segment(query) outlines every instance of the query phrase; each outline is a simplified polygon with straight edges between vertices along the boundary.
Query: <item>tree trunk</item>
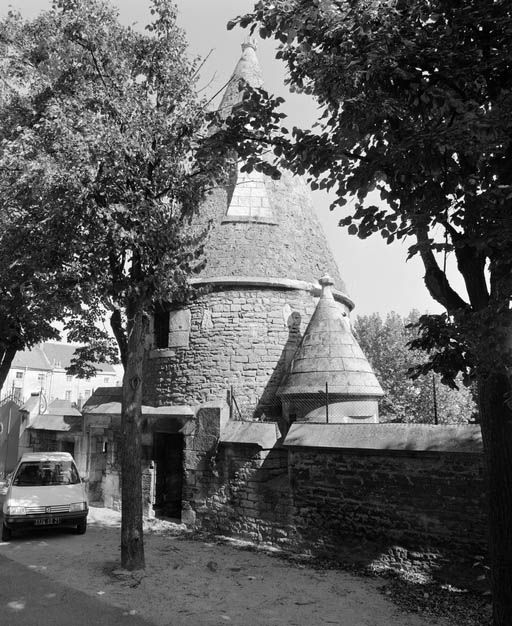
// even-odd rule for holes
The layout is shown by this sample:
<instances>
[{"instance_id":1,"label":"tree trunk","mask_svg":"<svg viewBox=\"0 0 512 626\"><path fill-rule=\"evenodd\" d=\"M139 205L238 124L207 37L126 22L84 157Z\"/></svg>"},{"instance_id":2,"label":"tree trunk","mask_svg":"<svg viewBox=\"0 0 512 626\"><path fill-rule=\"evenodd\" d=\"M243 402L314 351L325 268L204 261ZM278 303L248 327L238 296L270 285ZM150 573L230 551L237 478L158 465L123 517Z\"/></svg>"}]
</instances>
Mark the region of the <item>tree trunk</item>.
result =
<instances>
[{"instance_id":1,"label":"tree trunk","mask_svg":"<svg viewBox=\"0 0 512 626\"><path fill-rule=\"evenodd\" d=\"M142 420L141 410L142 400L142 382L144 347L146 332L146 319L140 304L127 308L128 324L127 359L123 382L123 391L121 424L122 440L121 473L122 516L121 527L121 564L124 569L133 570L145 568L144 547L143 543L142 476L141 466L142 458L141 432Z\"/></svg>"},{"instance_id":2,"label":"tree trunk","mask_svg":"<svg viewBox=\"0 0 512 626\"><path fill-rule=\"evenodd\" d=\"M16 354L17 349L11 346L6 347L8 348L2 349L0 347L0 393L6 380L13 360Z\"/></svg>"},{"instance_id":3,"label":"tree trunk","mask_svg":"<svg viewBox=\"0 0 512 626\"><path fill-rule=\"evenodd\" d=\"M487 483L489 522L489 553L491 569L491 587L493 599L493 626L510 626L512 622L512 526L509 522L512 518L512 408L509 395L511 388L510 382L506 374L495 373L479 381L478 391Z\"/></svg>"}]
</instances>

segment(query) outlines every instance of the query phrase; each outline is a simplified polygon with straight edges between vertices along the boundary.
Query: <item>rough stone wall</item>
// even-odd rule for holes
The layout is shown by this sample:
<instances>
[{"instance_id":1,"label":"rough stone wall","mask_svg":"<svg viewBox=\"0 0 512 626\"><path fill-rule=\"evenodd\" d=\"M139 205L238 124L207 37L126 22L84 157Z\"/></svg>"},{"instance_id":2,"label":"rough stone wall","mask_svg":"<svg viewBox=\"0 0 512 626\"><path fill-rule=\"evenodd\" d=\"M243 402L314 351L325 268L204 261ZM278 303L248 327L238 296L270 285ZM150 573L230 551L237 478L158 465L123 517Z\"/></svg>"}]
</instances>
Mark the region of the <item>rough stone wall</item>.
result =
<instances>
[{"instance_id":1,"label":"rough stone wall","mask_svg":"<svg viewBox=\"0 0 512 626\"><path fill-rule=\"evenodd\" d=\"M188 492L187 508L195 512L193 520L197 527L219 534L234 535L298 550L347 557L359 550L363 560L397 567L404 561L416 561L423 565L437 559L442 554L456 554L467 557L485 552L486 521L481 457L475 454L421 453L416 454L327 451L308 448L287 452L283 449L265 450L242 444L220 444L214 469L193 472L194 489Z\"/></svg>"},{"instance_id":2,"label":"rough stone wall","mask_svg":"<svg viewBox=\"0 0 512 626\"><path fill-rule=\"evenodd\" d=\"M222 426L228 422L227 407L213 403L198 411L193 429L184 435L185 442L184 459L184 482L182 512L182 521L188 525L223 534L234 534L256 541L287 543L292 529L286 525L290 508L287 469L287 453L283 449L262 451L257 445L227 445L219 442Z\"/></svg>"},{"instance_id":3,"label":"rough stone wall","mask_svg":"<svg viewBox=\"0 0 512 626\"><path fill-rule=\"evenodd\" d=\"M290 523L291 504L288 477L286 451L281 449L261 450L258 446L221 444L216 459L215 489L211 489L198 511L196 523L200 526L216 533L234 535L257 542L268 542L283 546L291 545L295 530ZM200 481L202 477L197 475L195 480Z\"/></svg>"},{"instance_id":4,"label":"rough stone wall","mask_svg":"<svg viewBox=\"0 0 512 626\"><path fill-rule=\"evenodd\" d=\"M212 403L211 407L207 405L198 410L195 420L190 429L184 431L183 483L182 498L182 521L193 527L196 523L197 517L208 510L206 503L221 487L218 481L218 473L215 466L215 457L218 447L222 425L228 421L228 410L226 406L220 406Z\"/></svg>"},{"instance_id":5,"label":"rough stone wall","mask_svg":"<svg viewBox=\"0 0 512 626\"><path fill-rule=\"evenodd\" d=\"M342 545L345 538L360 537L390 547L394 544L421 551L431 547L446 548L463 552L473 549L485 550L486 540L485 495L482 474L482 458L475 454L431 453L370 453L305 449L290 451L290 473L294 512L293 517L298 533L307 544L332 548Z\"/></svg>"},{"instance_id":6,"label":"rough stone wall","mask_svg":"<svg viewBox=\"0 0 512 626\"><path fill-rule=\"evenodd\" d=\"M148 359L144 386L145 402L149 404L199 404L216 399L224 399L232 385L238 404L257 417L269 411L268 405L280 406L275 394L315 307L317 299L307 291L251 288L217 290L203 296L191 305L190 347L164 352L165 356Z\"/></svg>"}]
</instances>

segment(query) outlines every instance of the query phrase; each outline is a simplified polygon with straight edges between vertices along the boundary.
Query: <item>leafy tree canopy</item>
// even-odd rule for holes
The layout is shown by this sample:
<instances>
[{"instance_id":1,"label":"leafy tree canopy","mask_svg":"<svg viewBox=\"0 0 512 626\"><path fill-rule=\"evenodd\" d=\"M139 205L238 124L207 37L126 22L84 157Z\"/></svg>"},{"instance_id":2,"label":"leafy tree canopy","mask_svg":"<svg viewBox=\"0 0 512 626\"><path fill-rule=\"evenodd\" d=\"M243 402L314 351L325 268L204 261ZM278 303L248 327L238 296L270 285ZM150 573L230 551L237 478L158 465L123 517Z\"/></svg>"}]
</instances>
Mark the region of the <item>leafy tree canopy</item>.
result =
<instances>
[{"instance_id":1,"label":"leafy tree canopy","mask_svg":"<svg viewBox=\"0 0 512 626\"><path fill-rule=\"evenodd\" d=\"M420 321L421 334L414 347L436 348L429 366L453 383L459 371L477 383L489 505L489 538L494 625L512 624L512 431L511 372L512 324L511 316L512 274L512 8L509 0L258 0L251 14L235 19L228 27L238 24L279 40L278 56L287 64L290 85L313 95L320 104L320 119L313 130L294 128L291 137L283 133L272 140L278 163L308 177L312 187L336 191L338 207L355 198L355 209L339 222L362 239L378 231L388 243L408 237L410 255L419 254L425 269L424 281L431 295L447 310L443 316L424 316ZM468 293L457 293L446 274L444 258L453 253ZM277 103L260 91L250 101L263 100L270 111ZM376 189L383 202L372 205L368 195Z\"/></svg>"},{"instance_id":2,"label":"leafy tree canopy","mask_svg":"<svg viewBox=\"0 0 512 626\"><path fill-rule=\"evenodd\" d=\"M17 241L24 241L23 262L41 266L47 277L52 270L66 273L79 291L79 300L90 304L79 324L71 324L71 340L84 338L84 318L91 320L100 303L115 314L113 319L124 359L125 340L120 326L126 301L133 298L150 307L154 301L186 296L186 278L199 262L201 234L188 229L188 220L215 179L222 177L224 165L222 148L212 154L214 135L206 133L206 106L194 93L199 62L188 60L185 39L176 25L176 9L169 1L156 0L152 12L156 18L144 34L118 24L116 12L104 1L55 0L53 9L28 23L12 12L0 26L4 79L2 86L0 176L2 214L10 215L10 233L3 229L2 240L7 240L15 230Z\"/></svg>"},{"instance_id":3,"label":"leafy tree canopy","mask_svg":"<svg viewBox=\"0 0 512 626\"><path fill-rule=\"evenodd\" d=\"M144 350L148 332L148 319L158 301L181 301L191 294L187 279L202 264L201 249L204 233L191 228L189 220L211 188L223 180L232 159L227 152L232 147L219 141L220 129L208 128L207 103L196 96L199 61L189 59L184 35L176 23L176 8L170 0L152 0L153 20L144 33L121 25L113 8L105 0L54 0L52 9L29 22L12 12L0 24L0 50L3 61L3 96L0 108L0 216L10 215L9 227L25 245L19 255L11 248L12 257L35 267L41 257L47 261L42 268L47 278L71 277L73 290L68 301L81 303L68 325L70 339L88 342L75 364L75 370L87 374L86 361L111 354L111 346L103 347L105 337L94 325L107 309L125 368L122 417L122 489L123 515L121 547L123 567L143 567L141 491L141 411ZM28 245L35 231L37 246ZM2 240L9 235L5 230L0 233Z\"/></svg>"},{"instance_id":4,"label":"leafy tree canopy","mask_svg":"<svg viewBox=\"0 0 512 626\"><path fill-rule=\"evenodd\" d=\"M439 354L434 366L448 378L460 370L470 376L477 364L485 370L496 368L495 349L501 349L503 366L509 360L507 334L510 322L509 304L512 284L512 221L509 214L512 195L512 64L509 52L512 42L512 9L507 1L474 0L467 2L440 0L388 1L260 0L252 13L230 22L250 27L264 37L274 36L279 42L278 56L287 64L289 85L315 96L321 106L321 117L313 130L294 128L290 137L283 135L274 139L279 164L308 177L313 188L336 190L335 205L343 206L354 196L357 209L340 221L352 233L364 238L378 231L389 244L397 239L410 238L410 255L420 254L425 267L425 282L432 296L446 308L447 315L435 321L434 326L444 325L452 340L444 358ZM468 294L455 292L444 270L444 254L454 254ZM377 189L383 202L377 205L367 202L368 195ZM427 336L432 327L426 319L422 328Z\"/></svg>"},{"instance_id":5,"label":"leafy tree canopy","mask_svg":"<svg viewBox=\"0 0 512 626\"><path fill-rule=\"evenodd\" d=\"M462 385L458 379L459 389L452 389L442 384L439 375L430 373L422 373L428 358L425 350L411 349L410 344L418 336L416 325L420 316L417 311L413 311L405 318L391 311L384 319L377 313L357 317L353 325L358 341L371 364L386 394L380 404L379 417L381 422L386 421L421 423L464 424L475 420L476 408L471 389ZM429 358L435 358L435 354Z\"/></svg>"}]
</instances>

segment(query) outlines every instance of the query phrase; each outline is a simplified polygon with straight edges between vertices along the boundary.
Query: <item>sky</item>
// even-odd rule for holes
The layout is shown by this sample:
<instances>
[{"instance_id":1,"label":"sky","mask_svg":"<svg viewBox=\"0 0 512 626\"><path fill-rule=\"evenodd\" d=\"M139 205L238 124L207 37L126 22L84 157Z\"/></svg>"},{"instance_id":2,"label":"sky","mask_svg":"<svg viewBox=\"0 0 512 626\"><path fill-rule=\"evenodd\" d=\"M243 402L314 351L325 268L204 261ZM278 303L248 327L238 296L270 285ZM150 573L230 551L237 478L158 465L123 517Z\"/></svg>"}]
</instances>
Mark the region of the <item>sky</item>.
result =
<instances>
[{"instance_id":1,"label":"sky","mask_svg":"<svg viewBox=\"0 0 512 626\"><path fill-rule=\"evenodd\" d=\"M321 221L347 287L348 295L355 301L354 315L367 315L377 311L383 315L393 310L404 316L414 308L422 312L438 313L443 310L429 295L423 282L423 268L420 260L414 258L406 263L408 242L389 245L377 234L364 241L350 235L337 224L345 214L339 209L331 212L328 208L333 198L321 191L312 192L312 199ZM229 79L241 52L240 45L248 33L239 27L227 32L226 25L229 20L250 10L254 4L253 0L176 0L180 13L179 21L186 32L191 54L203 58L210 55L203 68L202 79L212 94L222 88ZM258 41L258 55L263 72L266 89L286 100L283 109L289 119L284 121L290 125L311 125L318 113L314 100L308 96L290 93L284 84L285 69L282 63L274 58L276 48L272 40ZM110 0L119 10L120 20L126 24L136 24L141 27L150 21L149 0ZM0 0L0 15L4 15L9 7L19 10L24 17L29 18L51 6L51 0ZM448 267L453 266L449 258ZM461 287L455 280L454 286Z\"/></svg>"}]
</instances>

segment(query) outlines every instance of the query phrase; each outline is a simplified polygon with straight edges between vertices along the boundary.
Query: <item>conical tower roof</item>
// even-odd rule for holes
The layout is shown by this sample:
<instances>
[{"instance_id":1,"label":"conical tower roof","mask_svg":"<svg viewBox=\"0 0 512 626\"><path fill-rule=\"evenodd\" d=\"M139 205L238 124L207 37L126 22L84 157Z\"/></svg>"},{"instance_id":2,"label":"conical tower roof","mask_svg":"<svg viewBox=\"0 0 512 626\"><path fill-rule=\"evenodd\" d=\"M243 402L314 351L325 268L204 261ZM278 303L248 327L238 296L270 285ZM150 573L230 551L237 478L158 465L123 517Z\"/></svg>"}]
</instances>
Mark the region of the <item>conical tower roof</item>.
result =
<instances>
[{"instance_id":1,"label":"conical tower roof","mask_svg":"<svg viewBox=\"0 0 512 626\"><path fill-rule=\"evenodd\" d=\"M263 86L263 76L256 53L257 46L254 38L248 38L242 45L242 54L228 83L220 104L219 111L223 117L227 117L231 111L232 107L241 102L243 98L243 89L241 83L243 81L247 82L252 88L258 88Z\"/></svg>"},{"instance_id":2,"label":"conical tower roof","mask_svg":"<svg viewBox=\"0 0 512 626\"><path fill-rule=\"evenodd\" d=\"M319 280L322 287L322 294L289 369L278 391L278 396L294 396L324 393L327 382L329 395L352 397L379 397L383 395L382 389L368 361L350 330L348 319L333 298L332 291L333 281L328 275Z\"/></svg>"},{"instance_id":3,"label":"conical tower roof","mask_svg":"<svg viewBox=\"0 0 512 626\"><path fill-rule=\"evenodd\" d=\"M345 286L321 225L315 213L309 189L301 179L284 171L280 180L275 180L256 172L248 174L240 172L240 168L229 184L216 190L208 197L197 218L200 225L211 228L204 250L206 264L198 276L198 282L221 283L234 279L251 283L261 279L262 284L285 280L304 281L309 284L317 284L316 277L327 272L334 278L337 299L342 299L350 309L354 305L346 294ZM242 55L228 84L221 105L221 111L224 116L244 97L240 88L243 80L254 87L261 87L263 82L261 69L258 62L255 42L250 40L242 45Z\"/></svg>"}]
</instances>

